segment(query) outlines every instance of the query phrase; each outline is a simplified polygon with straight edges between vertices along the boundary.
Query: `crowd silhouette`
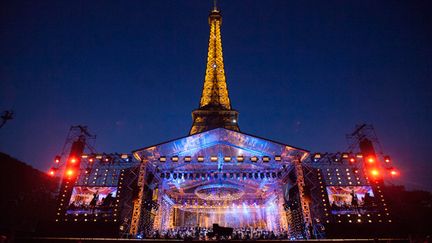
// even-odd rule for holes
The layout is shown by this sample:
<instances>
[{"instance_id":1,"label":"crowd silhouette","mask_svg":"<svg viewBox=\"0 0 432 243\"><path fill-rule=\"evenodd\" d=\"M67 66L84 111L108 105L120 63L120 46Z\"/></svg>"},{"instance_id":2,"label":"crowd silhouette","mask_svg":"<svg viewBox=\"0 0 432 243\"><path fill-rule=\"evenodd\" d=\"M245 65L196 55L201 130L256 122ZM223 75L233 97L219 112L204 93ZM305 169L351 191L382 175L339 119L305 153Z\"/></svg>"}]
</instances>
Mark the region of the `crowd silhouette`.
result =
<instances>
[{"instance_id":1,"label":"crowd silhouette","mask_svg":"<svg viewBox=\"0 0 432 243\"><path fill-rule=\"evenodd\" d=\"M213 229L204 227L178 227L170 229L159 232L158 230L153 231L148 235L141 234L140 238L157 239L163 239L204 240L213 240L217 239L234 240L270 240L285 239L289 239L289 235L286 231L279 233L270 230L257 228L248 227L238 228L234 228L233 233L228 236L213 236Z\"/></svg>"}]
</instances>

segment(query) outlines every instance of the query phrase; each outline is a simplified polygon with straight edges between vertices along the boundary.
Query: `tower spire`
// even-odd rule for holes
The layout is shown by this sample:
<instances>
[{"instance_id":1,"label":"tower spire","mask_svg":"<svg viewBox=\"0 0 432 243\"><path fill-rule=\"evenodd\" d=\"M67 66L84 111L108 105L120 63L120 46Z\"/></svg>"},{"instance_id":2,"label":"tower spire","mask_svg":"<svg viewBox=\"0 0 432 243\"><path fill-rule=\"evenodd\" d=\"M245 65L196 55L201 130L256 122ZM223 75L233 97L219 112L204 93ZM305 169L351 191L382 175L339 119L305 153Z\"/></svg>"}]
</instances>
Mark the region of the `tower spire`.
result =
<instances>
[{"instance_id":1,"label":"tower spire","mask_svg":"<svg viewBox=\"0 0 432 243\"><path fill-rule=\"evenodd\" d=\"M222 23L222 17L219 10L217 9L216 0L215 0L215 4L209 16L210 33L209 40L207 60L205 79L200 104L200 108L211 105L212 106L220 106L221 109L231 109L226 82L222 50L222 45L220 28Z\"/></svg>"},{"instance_id":2,"label":"tower spire","mask_svg":"<svg viewBox=\"0 0 432 243\"><path fill-rule=\"evenodd\" d=\"M240 131L237 122L238 112L232 109L229 98L225 75L222 50L221 31L222 18L221 13L217 6L217 0L214 0L214 5L212 10L209 15L208 19L210 30L205 78L199 108L192 112L193 124L190 133L191 134L208 130L218 127L222 127L233 130Z\"/></svg>"},{"instance_id":3,"label":"tower spire","mask_svg":"<svg viewBox=\"0 0 432 243\"><path fill-rule=\"evenodd\" d=\"M213 0L213 11L218 11L217 2L217 0Z\"/></svg>"}]
</instances>

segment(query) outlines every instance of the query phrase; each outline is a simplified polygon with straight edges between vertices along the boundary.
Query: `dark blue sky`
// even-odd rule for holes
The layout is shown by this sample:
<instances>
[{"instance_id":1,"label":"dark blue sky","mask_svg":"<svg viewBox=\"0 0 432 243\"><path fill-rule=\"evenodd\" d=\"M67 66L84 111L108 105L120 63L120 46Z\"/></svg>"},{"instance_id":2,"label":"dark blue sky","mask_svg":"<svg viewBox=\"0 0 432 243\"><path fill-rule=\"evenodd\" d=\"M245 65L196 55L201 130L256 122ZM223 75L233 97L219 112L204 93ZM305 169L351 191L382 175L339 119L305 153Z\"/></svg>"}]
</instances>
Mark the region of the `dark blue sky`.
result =
<instances>
[{"instance_id":1,"label":"dark blue sky","mask_svg":"<svg viewBox=\"0 0 432 243\"><path fill-rule=\"evenodd\" d=\"M432 168L430 152L432 148L432 3L428 1L262 1L229 0L221 3L223 17L222 34L227 80L233 107L241 112L239 122L242 131L301 147L313 151L343 151L348 146L344 135L354 130L355 123L373 123L385 152L390 154L401 171L403 183L409 187L432 190ZM86 124L98 137L96 144L98 151L115 152L129 152L134 149L186 135L191 125L191 110L198 106L204 76L208 37L207 15L213 1L198 0L176 1L166 0L144 1L14 1L1 1L0 12L0 110L13 109L17 117L0 130L0 150L43 170L51 166L53 156L61 151L69 126L73 124Z\"/></svg>"}]
</instances>

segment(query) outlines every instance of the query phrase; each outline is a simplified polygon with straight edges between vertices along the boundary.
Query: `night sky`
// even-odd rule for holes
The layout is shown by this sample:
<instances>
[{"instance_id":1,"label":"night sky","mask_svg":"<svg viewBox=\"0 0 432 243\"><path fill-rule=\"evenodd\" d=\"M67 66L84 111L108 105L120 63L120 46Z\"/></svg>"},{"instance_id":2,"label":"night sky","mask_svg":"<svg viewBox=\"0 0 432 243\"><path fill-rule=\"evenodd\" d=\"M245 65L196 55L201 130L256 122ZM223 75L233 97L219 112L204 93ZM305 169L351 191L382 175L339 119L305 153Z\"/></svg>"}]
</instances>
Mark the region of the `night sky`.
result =
<instances>
[{"instance_id":1,"label":"night sky","mask_svg":"<svg viewBox=\"0 0 432 243\"><path fill-rule=\"evenodd\" d=\"M227 0L220 3L223 17L222 34L225 67L232 106L240 112L239 124L242 131L313 151L343 152L347 147L346 134L352 132L356 124L373 123L385 154L391 155L395 164L401 171L400 182L410 188L432 190L431 174L432 128L432 1L263 1ZM13 108L16 117L0 129L0 150L45 171L53 164L53 157L60 153L70 126L80 124L87 125L92 133L97 134L96 147L99 152L126 152L186 135L191 127L191 111L198 107L204 76L209 31L207 17L213 1L199 0L175 1L170 0L138 1L23 1L14 0L0 2L0 112Z\"/></svg>"}]
</instances>

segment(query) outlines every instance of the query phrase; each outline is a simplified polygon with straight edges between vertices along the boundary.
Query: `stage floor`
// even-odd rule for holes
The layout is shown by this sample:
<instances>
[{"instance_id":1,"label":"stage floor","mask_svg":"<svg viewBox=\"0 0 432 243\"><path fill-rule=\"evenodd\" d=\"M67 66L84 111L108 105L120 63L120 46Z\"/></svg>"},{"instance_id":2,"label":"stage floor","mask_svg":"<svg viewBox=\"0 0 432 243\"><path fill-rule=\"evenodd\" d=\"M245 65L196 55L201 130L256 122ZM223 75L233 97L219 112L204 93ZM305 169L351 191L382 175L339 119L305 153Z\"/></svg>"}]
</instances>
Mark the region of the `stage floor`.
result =
<instances>
[{"instance_id":1,"label":"stage floor","mask_svg":"<svg viewBox=\"0 0 432 243\"><path fill-rule=\"evenodd\" d=\"M83 238L61 237L35 237L31 238L16 238L14 242L69 242L67 243L78 242L82 243L85 242L123 242L157 242L161 243L166 242L204 242L199 240L189 240L167 239L132 239L110 238ZM268 242L322 242L351 242L355 243L370 242L411 242L407 239L389 238L381 238L379 239L331 239L309 240L296 240L292 241L288 240L219 240L221 241L213 240L209 240L206 242L257 242L261 243Z\"/></svg>"}]
</instances>

